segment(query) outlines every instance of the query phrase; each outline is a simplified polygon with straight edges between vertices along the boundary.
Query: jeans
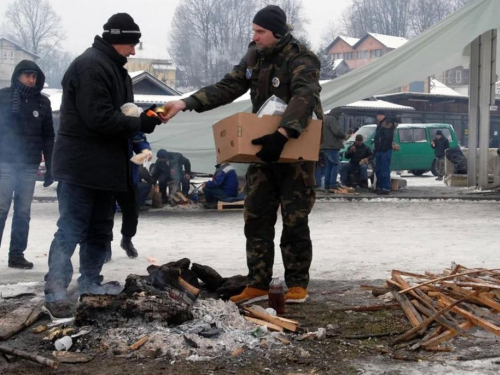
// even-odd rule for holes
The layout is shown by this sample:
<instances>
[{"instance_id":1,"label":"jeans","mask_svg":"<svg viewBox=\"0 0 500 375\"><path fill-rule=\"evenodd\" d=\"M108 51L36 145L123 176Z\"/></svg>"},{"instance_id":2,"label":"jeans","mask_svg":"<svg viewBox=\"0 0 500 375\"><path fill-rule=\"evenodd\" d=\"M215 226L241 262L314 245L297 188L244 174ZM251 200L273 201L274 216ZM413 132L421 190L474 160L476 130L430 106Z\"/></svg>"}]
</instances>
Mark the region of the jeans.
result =
<instances>
[{"instance_id":1,"label":"jeans","mask_svg":"<svg viewBox=\"0 0 500 375\"><path fill-rule=\"evenodd\" d=\"M117 203L120 207L122 214L122 223L121 234L125 237L131 238L134 237L137 231L139 215L139 201L138 190L137 186L129 186L127 192L115 192L115 198Z\"/></svg>"},{"instance_id":2,"label":"jeans","mask_svg":"<svg viewBox=\"0 0 500 375\"><path fill-rule=\"evenodd\" d=\"M73 269L71 258L77 245L80 244L80 277L78 281L80 290L84 290L93 284L99 284L102 280L100 274L106 255L106 244L112 240L113 216L114 197L113 192L92 189L60 181L57 190L60 217L57 223L58 229L51 244L48 262L49 270L45 277L45 301L50 302L67 299L67 290L73 275Z\"/></svg>"},{"instance_id":3,"label":"jeans","mask_svg":"<svg viewBox=\"0 0 500 375\"><path fill-rule=\"evenodd\" d=\"M382 152L378 151L376 153L376 171L377 185L377 189L387 191L391 191L390 163L391 165L392 150Z\"/></svg>"},{"instance_id":4,"label":"jeans","mask_svg":"<svg viewBox=\"0 0 500 375\"><path fill-rule=\"evenodd\" d=\"M182 181L169 181L168 184L169 192L169 196L175 195L179 190L180 186L182 190L181 190L183 194L187 196L189 192L190 188L190 180L182 179Z\"/></svg>"},{"instance_id":5,"label":"jeans","mask_svg":"<svg viewBox=\"0 0 500 375\"><path fill-rule=\"evenodd\" d=\"M139 201L139 205L140 207L145 205L145 203L150 192L151 192L152 184L147 183L143 182L139 182L138 187Z\"/></svg>"},{"instance_id":6,"label":"jeans","mask_svg":"<svg viewBox=\"0 0 500 375\"><path fill-rule=\"evenodd\" d=\"M343 163L340 169L341 183L346 186L350 185L351 181L349 181L349 175L356 172L359 176L359 180L364 182L368 180L368 164L357 165L350 163Z\"/></svg>"},{"instance_id":7,"label":"jeans","mask_svg":"<svg viewBox=\"0 0 500 375\"><path fill-rule=\"evenodd\" d=\"M0 163L0 246L6 221L12 201L14 201L14 208L11 231L9 258L23 257L23 254L27 247L31 209L31 205L33 198L36 179L36 174L38 169L38 165L28 165L5 163Z\"/></svg>"},{"instance_id":8,"label":"jeans","mask_svg":"<svg viewBox=\"0 0 500 375\"><path fill-rule=\"evenodd\" d=\"M325 157L326 164L324 168L325 184L325 188L328 189L336 187L338 185L337 180L339 169L340 160L339 157L339 150L327 149L329 150L323 150Z\"/></svg>"},{"instance_id":9,"label":"jeans","mask_svg":"<svg viewBox=\"0 0 500 375\"><path fill-rule=\"evenodd\" d=\"M228 197L228 196L224 190L220 188L216 187L205 187L204 190L205 199L207 203L216 203L220 200L222 200Z\"/></svg>"}]
</instances>

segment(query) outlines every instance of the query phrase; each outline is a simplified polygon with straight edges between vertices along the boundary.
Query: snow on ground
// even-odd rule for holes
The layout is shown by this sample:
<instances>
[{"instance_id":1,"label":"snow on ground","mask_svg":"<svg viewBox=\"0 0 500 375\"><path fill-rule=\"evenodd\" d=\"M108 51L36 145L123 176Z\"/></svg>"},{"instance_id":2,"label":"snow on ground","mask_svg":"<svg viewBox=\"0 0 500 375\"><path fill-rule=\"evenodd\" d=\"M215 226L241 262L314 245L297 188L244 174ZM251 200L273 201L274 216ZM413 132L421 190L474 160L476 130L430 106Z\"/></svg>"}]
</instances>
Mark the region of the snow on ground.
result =
<instances>
[{"instance_id":1,"label":"snow on ground","mask_svg":"<svg viewBox=\"0 0 500 375\"><path fill-rule=\"evenodd\" d=\"M311 278L344 280L385 278L393 268L420 272L427 270L440 270L454 261L472 267L494 267L498 245L500 221L500 202L441 202L420 201L414 202L391 200L386 202L375 201L359 202L330 201L317 203L310 218L310 225L314 248L314 258L311 270ZM117 213L114 231L113 261L105 265L103 270L106 280L124 281L129 273L145 274L148 265L147 256L155 257L162 263L187 257L194 262L212 266L224 276L246 274L245 243L242 211L224 212L180 209L176 210L152 210L141 214L138 233L134 241L140 253L139 259L128 259L123 250L119 247L121 215ZM30 237L26 257L35 263L35 270L21 271L7 268L7 253L10 236L11 217L7 220L0 257L0 284L41 281L47 269L47 256L58 218L57 203L33 203ZM275 273L281 276L284 269L278 247L275 259ZM276 231L278 239L282 227L279 218ZM73 259L77 270L77 252ZM434 178L428 177L429 182L435 183Z\"/></svg>"}]
</instances>

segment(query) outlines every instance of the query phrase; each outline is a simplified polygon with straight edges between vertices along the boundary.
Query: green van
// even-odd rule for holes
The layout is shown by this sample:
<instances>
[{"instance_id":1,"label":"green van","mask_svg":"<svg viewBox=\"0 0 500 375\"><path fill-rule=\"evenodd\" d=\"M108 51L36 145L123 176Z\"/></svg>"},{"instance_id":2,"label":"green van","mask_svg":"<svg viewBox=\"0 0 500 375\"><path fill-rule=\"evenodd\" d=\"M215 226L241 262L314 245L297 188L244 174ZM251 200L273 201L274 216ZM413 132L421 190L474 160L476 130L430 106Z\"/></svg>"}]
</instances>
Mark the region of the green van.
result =
<instances>
[{"instance_id":1,"label":"green van","mask_svg":"<svg viewBox=\"0 0 500 375\"><path fill-rule=\"evenodd\" d=\"M434 150L431 146L431 142L435 138L437 130L441 130L444 136L448 138L451 147L458 146L458 140L452 124L443 124L434 123L430 124L399 124L395 132L394 141L400 146L400 150L392 153L391 166L391 170L408 170L416 176L420 176L429 171L437 176L435 161ZM370 124L362 127L352 136L346 141L345 146L340 152L341 163L350 162L343 155L354 142L356 134L362 134L366 145L373 149L373 144L376 128L376 124Z\"/></svg>"}]
</instances>

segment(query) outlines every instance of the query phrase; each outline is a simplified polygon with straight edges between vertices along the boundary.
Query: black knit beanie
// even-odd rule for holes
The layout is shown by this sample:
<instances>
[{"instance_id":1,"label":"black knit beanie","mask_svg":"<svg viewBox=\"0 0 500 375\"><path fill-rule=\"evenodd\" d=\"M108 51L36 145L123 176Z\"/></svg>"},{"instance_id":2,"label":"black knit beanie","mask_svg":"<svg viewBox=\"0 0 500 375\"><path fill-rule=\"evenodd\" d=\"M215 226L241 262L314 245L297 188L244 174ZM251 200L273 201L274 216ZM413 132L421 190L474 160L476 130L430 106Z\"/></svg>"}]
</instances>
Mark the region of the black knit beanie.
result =
<instances>
[{"instance_id":1,"label":"black knit beanie","mask_svg":"<svg viewBox=\"0 0 500 375\"><path fill-rule=\"evenodd\" d=\"M252 22L255 24L273 32L274 36L278 38L278 39L284 36L288 32L288 28L286 22L286 15L284 11L278 6L273 5L269 5L257 12Z\"/></svg>"},{"instance_id":2,"label":"black knit beanie","mask_svg":"<svg viewBox=\"0 0 500 375\"><path fill-rule=\"evenodd\" d=\"M111 44L138 44L141 34L139 27L128 13L117 13L109 18L108 22L102 27L104 28L102 36L104 40Z\"/></svg>"}]
</instances>

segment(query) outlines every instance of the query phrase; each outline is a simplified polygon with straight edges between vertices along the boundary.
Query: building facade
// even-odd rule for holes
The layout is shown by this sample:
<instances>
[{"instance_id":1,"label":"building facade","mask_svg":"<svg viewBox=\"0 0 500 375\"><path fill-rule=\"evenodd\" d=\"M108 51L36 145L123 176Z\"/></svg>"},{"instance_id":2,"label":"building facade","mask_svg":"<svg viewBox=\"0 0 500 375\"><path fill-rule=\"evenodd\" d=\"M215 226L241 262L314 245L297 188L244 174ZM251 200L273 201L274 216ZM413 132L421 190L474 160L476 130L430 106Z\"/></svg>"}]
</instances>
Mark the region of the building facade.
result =
<instances>
[{"instance_id":1,"label":"building facade","mask_svg":"<svg viewBox=\"0 0 500 375\"><path fill-rule=\"evenodd\" d=\"M15 67L19 62L23 60L28 60L35 61L40 57L26 50L17 44L5 38L0 37L0 88L7 87L11 85L11 78Z\"/></svg>"}]
</instances>

